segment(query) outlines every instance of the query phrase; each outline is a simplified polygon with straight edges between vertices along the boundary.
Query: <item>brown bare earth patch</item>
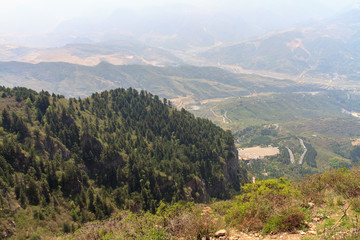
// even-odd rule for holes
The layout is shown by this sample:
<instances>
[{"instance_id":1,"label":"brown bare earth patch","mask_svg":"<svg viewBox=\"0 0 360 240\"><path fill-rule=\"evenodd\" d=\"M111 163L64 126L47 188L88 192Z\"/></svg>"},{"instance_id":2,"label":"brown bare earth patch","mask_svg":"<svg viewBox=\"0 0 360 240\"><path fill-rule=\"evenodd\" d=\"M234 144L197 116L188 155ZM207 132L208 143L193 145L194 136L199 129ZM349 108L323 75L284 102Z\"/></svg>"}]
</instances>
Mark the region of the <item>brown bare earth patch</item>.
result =
<instances>
[{"instance_id":1,"label":"brown bare earth patch","mask_svg":"<svg viewBox=\"0 0 360 240\"><path fill-rule=\"evenodd\" d=\"M272 234L264 236L259 233L248 233L240 232L235 230L231 230L229 234L230 235L228 239L233 240L246 240L257 239L268 240L273 239L292 240L298 240L302 239L305 235L309 236L314 235L308 232L302 232L288 233L284 233Z\"/></svg>"},{"instance_id":2,"label":"brown bare earth patch","mask_svg":"<svg viewBox=\"0 0 360 240\"><path fill-rule=\"evenodd\" d=\"M179 109L184 108L185 108L190 105L197 105L195 100L193 99L196 98L192 95L186 95L188 96L174 98L169 100ZM210 103L213 103L222 102L229 99L233 99L235 97L229 97L225 98L217 98L207 99L200 101L201 106L202 105Z\"/></svg>"},{"instance_id":3,"label":"brown bare earth patch","mask_svg":"<svg viewBox=\"0 0 360 240\"><path fill-rule=\"evenodd\" d=\"M45 51L32 53L19 60L26 62L32 63L49 62L64 62L89 66L94 66L105 60L110 63L115 65L119 65L126 64L132 61L134 57L130 55L115 54L107 55L94 55L87 57L82 58L74 55L70 52L62 50L54 50L50 51Z\"/></svg>"},{"instance_id":4,"label":"brown bare earth patch","mask_svg":"<svg viewBox=\"0 0 360 240\"><path fill-rule=\"evenodd\" d=\"M291 48L291 51L293 51L297 48L301 48L303 50L310 56L311 54L304 46L301 39L297 38L295 39L290 42L286 43L287 46Z\"/></svg>"},{"instance_id":5,"label":"brown bare earth patch","mask_svg":"<svg viewBox=\"0 0 360 240\"><path fill-rule=\"evenodd\" d=\"M216 98L203 100L202 99L201 104L214 103L221 102L225 100L232 99L235 97L228 97L226 98Z\"/></svg>"},{"instance_id":6,"label":"brown bare earth patch","mask_svg":"<svg viewBox=\"0 0 360 240\"><path fill-rule=\"evenodd\" d=\"M173 106L174 105L179 109L184 108L184 110L187 105L195 104L195 100L194 100L192 95L187 95L189 96L174 98L169 100L172 102Z\"/></svg>"},{"instance_id":7,"label":"brown bare earth patch","mask_svg":"<svg viewBox=\"0 0 360 240\"><path fill-rule=\"evenodd\" d=\"M266 156L270 156L275 155L279 153L279 149L276 147L268 147L264 148L257 146L258 147L244 148L238 149L238 153L239 157L240 158L257 159L262 158Z\"/></svg>"},{"instance_id":8,"label":"brown bare earth patch","mask_svg":"<svg viewBox=\"0 0 360 240\"><path fill-rule=\"evenodd\" d=\"M352 146L356 146L360 145L360 138L358 139L356 139L356 140L352 142Z\"/></svg>"}]
</instances>

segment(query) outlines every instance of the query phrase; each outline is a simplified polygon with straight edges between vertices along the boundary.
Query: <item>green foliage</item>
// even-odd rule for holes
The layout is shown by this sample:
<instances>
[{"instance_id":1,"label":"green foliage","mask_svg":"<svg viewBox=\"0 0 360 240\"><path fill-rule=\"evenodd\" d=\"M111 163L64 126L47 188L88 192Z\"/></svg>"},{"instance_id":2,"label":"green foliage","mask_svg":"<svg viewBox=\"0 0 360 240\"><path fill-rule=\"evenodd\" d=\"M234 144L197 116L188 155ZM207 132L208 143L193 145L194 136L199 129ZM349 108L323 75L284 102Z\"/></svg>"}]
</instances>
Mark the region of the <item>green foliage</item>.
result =
<instances>
[{"instance_id":1,"label":"green foliage","mask_svg":"<svg viewBox=\"0 0 360 240\"><path fill-rule=\"evenodd\" d=\"M70 233L72 230L71 226L68 222L64 222L63 225L63 232L66 233Z\"/></svg>"},{"instance_id":2,"label":"green foliage","mask_svg":"<svg viewBox=\"0 0 360 240\"><path fill-rule=\"evenodd\" d=\"M351 166L351 162L348 160L337 157L334 157L329 159L329 166L332 168L338 169L341 168L349 168Z\"/></svg>"},{"instance_id":3,"label":"green foliage","mask_svg":"<svg viewBox=\"0 0 360 240\"><path fill-rule=\"evenodd\" d=\"M360 146L355 146L351 151L350 153L352 162L357 163L359 163L360 161Z\"/></svg>"},{"instance_id":4,"label":"green foliage","mask_svg":"<svg viewBox=\"0 0 360 240\"><path fill-rule=\"evenodd\" d=\"M319 204L325 201L326 191L330 191L336 193L338 196L338 206L340 198L347 200L360 196L360 192L358 186L359 181L360 183L360 169L356 168L349 170L344 168L340 168L324 172L325 173L309 176L300 181L296 184L296 188L302 193L304 204L306 204L309 202L315 202Z\"/></svg>"},{"instance_id":5,"label":"green foliage","mask_svg":"<svg viewBox=\"0 0 360 240\"><path fill-rule=\"evenodd\" d=\"M238 98L224 101L216 104L215 110L220 109L227 112L230 119L234 122L232 130L239 131L239 126L243 129L248 127L250 128L255 125L274 123L279 123L281 127L282 123L295 121L295 127L300 128L299 121L303 122L308 119L315 119L314 129L317 132L331 132L336 131L340 133L344 130L340 126L335 128L322 128L319 120L324 119L338 117L346 117L341 111L342 108L347 109L352 109L355 111L360 109L359 102L359 95L350 93L345 91L337 91L321 91L317 94L305 93L277 93L269 95L264 95L254 96L247 98ZM356 135L360 132L357 126L353 124L352 132L345 132L348 134ZM200 109L200 114L208 110L206 105ZM215 120L213 116L209 115L211 120ZM272 131L270 135L264 136L272 136L275 131ZM345 100L348 93L350 98ZM236 122L241 124L236 126Z\"/></svg>"},{"instance_id":6,"label":"green foliage","mask_svg":"<svg viewBox=\"0 0 360 240\"><path fill-rule=\"evenodd\" d=\"M49 106L50 105L49 98L49 93L47 92L42 91L37 98L35 102L35 107L40 110L41 113L44 114L45 114L46 110Z\"/></svg>"},{"instance_id":7,"label":"green foliage","mask_svg":"<svg viewBox=\"0 0 360 240\"><path fill-rule=\"evenodd\" d=\"M317 158L317 152L312 145L308 143L304 143L305 147L307 148L307 152L305 156L304 157L304 163L305 163L309 166L315 168L317 167L316 156Z\"/></svg>"},{"instance_id":8,"label":"green foliage","mask_svg":"<svg viewBox=\"0 0 360 240\"><path fill-rule=\"evenodd\" d=\"M287 231L298 228L304 224L305 216L301 212L294 201L295 197L301 194L291 186L290 182L285 179L281 178L279 179L275 179L260 181L253 184L246 184L243 188L244 194L236 198L235 202L225 217L227 223L233 226L236 226L245 231L262 230L266 233L273 231Z\"/></svg>"},{"instance_id":9,"label":"green foliage","mask_svg":"<svg viewBox=\"0 0 360 240\"><path fill-rule=\"evenodd\" d=\"M179 111L169 106L171 103L144 91L139 92L133 89L118 89L95 94L85 99L68 99L43 91L39 93L24 89L19 90L4 88L0 89L6 96L0 99L2 104L10 104L2 112L1 120L0 165L0 205L4 208L13 208L19 204L24 214L20 217L34 222L34 226L41 227L48 225L47 231L71 233L75 230L75 225L94 220L103 220L109 218L116 208L125 209L141 213L144 209L154 213L161 203L175 203L180 200L186 201L205 202L213 198L226 199L240 190L240 186L247 178L246 171L237 161L232 132L223 130L207 120L198 118L183 109ZM168 217L177 218L183 222L184 227L190 212L180 207L177 210L176 203L171 210L167 210L153 222L166 222ZM164 229L154 228L143 228L144 234L135 235L140 239L164 239ZM201 235L208 235L215 230L202 224L203 216L193 220L197 227L194 231ZM63 225L51 225L60 215ZM13 104L13 98L19 103Z\"/></svg>"},{"instance_id":10,"label":"green foliage","mask_svg":"<svg viewBox=\"0 0 360 240\"><path fill-rule=\"evenodd\" d=\"M26 189L26 194L30 204L33 205L38 205L40 202L40 193L39 188L36 182L31 178Z\"/></svg>"},{"instance_id":11,"label":"green foliage","mask_svg":"<svg viewBox=\"0 0 360 240\"><path fill-rule=\"evenodd\" d=\"M263 229L263 233L268 234L266 233L287 232L292 232L305 226L304 220L305 216L303 211L297 207L292 207L294 208L283 210L285 211L281 212L274 216L269 217L269 218L264 225Z\"/></svg>"},{"instance_id":12,"label":"green foliage","mask_svg":"<svg viewBox=\"0 0 360 240\"><path fill-rule=\"evenodd\" d=\"M241 231L257 231L266 234L276 234L282 232L294 233L300 230L305 232L305 239L357 239L358 234L352 231L357 228L359 209L360 204L358 187L359 177L359 167L351 170L339 169L308 177L299 182L290 182L283 178L261 181L251 184L247 184L243 187L244 193L232 200L214 202L210 205L198 204L182 201L172 204L161 202L155 213L145 212L132 213L125 210L119 211L108 220L92 222L74 232L75 227L68 223L68 230L71 234L65 236L65 239L178 239L192 239L211 238L218 229L236 228ZM315 224L318 234L313 236L307 234L307 225ZM77 209L76 201L70 203L71 209ZM313 196L319 197L319 202L313 200ZM344 217L340 217L347 211L344 209L349 209ZM329 199L337 200L331 203ZM221 220L225 217L226 223ZM313 202L316 206L310 206ZM320 219L316 221L314 216Z\"/></svg>"},{"instance_id":13,"label":"green foliage","mask_svg":"<svg viewBox=\"0 0 360 240\"><path fill-rule=\"evenodd\" d=\"M287 149L282 150L280 149L280 154L276 156L270 157L265 158L267 159L258 159L250 163L247 167L248 171L259 180L276 178L285 177L290 179L294 179L298 180L305 176L317 173L317 171L305 166L301 166L287 163L290 161Z\"/></svg>"},{"instance_id":14,"label":"green foliage","mask_svg":"<svg viewBox=\"0 0 360 240\"><path fill-rule=\"evenodd\" d=\"M270 137L266 136L258 136L253 138L252 138L249 144L249 146L267 146L271 144L272 142Z\"/></svg>"},{"instance_id":15,"label":"green foliage","mask_svg":"<svg viewBox=\"0 0 360 240\"><path fill-rule=\"evenodd\" d=\"M164 220L165 221L170 218L172 218L176 216L178 216L185 211L188 212L189 212L193 211L194 207L194 203L191 202L179 201L171 205L168 205L161 201L160 202L158 209L157 207L156 214L160 216L161 216Z\"/></svg>"},{"instance_id":16,"label":"green foliage","mask_svg":"<svg viewBox=\"0 0 360 240\"><path fill-rule=\"evenodd\" d=\"M1 126L5 129L3 130L9 131L11 128L11 121L10 116L7 110L5 109L3 109L2 114L2 124Z\"/></svg>"},{"instance_id":17,"label":"green foliage","mask_svg":"<svg viewBox=\"0 0 360 240\"><path fill-rule=\"evenodd\" d=\"M123 239L161 239L166 239L170 237L161 226L161 221L159 217L155 215L148 213L141 213L139 214L130 214L126 216L121 224L121 226L130 224L133 227L120 232L120 238Z\"/></svg>"},{"instance_id":18,"label":"green foliage","mask_svg":"<svg viewBox=\"0 0 360 240\"><path fill-rule=\"evenodd\" d=\"M290 160L290 156L288 151L285 147L281 146L283 147L279 147L279 154L278 154L274 156L267 157L267 158L270 163L270 164L274 165L278 163L282 163L287 165L291 164Z\"/></svg>"},{"instance_id":19,"label":"green foliage","mask_svg":"<svg viewBox=\"0 0 360 240\"><path fill-rule=\"evenodd\" d=\"M41 238L38 234L33 232L33 233L30 234L29 239L30 240L41 240Z\"/></svg>"}]
</instances>

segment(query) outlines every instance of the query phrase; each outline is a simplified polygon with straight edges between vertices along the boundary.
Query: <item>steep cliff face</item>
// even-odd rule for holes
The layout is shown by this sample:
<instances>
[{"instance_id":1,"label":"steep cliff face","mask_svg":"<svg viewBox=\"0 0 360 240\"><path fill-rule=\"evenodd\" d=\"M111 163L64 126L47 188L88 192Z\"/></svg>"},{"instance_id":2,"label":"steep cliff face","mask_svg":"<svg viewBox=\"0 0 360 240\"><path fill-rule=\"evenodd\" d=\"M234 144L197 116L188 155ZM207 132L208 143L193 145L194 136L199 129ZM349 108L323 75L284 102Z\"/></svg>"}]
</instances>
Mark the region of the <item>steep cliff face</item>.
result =
<instances>
[{"instance_id":1,"label":"steep cliff face","mask_svg":"<svg viewBox=\"0 0 360 240\"><path fill-rule=\"evenodd\" d=\"M232 150L233 156L228 158L224 167L224 173L227 185L233 186L235 190L239 191L241 186L243 184L248 182L248 177L247 172L245 168L240 166L239 158L238 156L238 152L235 146L236 145L233 145Z\"/></svg>"},{"instance_id":2,"label":"steep cliff face","mask_svg":"<svg viewBox=\"0 0 360 240\"><path fill-rule=\"evenodd\" d=\"M216 179L210 184L206 185L206 191L210 196L214 196L220 199L226 199L230 197L232 193L240 191L242 185L248 182L248 178L247 171L244 167L240 166L240 163L238 157L238 153L235 145L232 145L229 152L228 152L226 160L221 162L221 168L219 169L220 173Z\"/></svg>"}]
</instances>

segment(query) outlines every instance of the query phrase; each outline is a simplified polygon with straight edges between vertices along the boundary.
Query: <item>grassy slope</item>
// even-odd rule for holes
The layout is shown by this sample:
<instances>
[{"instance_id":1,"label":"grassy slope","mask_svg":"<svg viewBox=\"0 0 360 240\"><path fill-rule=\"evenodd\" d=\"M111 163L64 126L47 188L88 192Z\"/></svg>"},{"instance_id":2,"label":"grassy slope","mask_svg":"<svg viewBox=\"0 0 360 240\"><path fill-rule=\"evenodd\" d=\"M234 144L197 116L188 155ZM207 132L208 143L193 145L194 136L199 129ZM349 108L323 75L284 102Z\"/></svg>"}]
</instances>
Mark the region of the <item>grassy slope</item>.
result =
<instances>
[{"instance_id":1,"label":"grassy slope","mask_svg":"<svg viewBox=\"0 0 360 240\"><path fill-rule=\"evenodd\" d=\"M348 115L342 113L342 108L352 111L360 111L358 104L359 95L355 93L349 93L337 91L328 91L315 94L304 93L292 94L275 94L259 95L251 97L239 98L233 98L222 101L208 103L200 106L199 110L193 112L199 116L210 119L226 129L230 129L235 133L250 126L260 126L271 123L278 123L280 127L278 130L278 136L271 139L276 143L282 143L278 141L281 137L296 136L301 137L314 146L318 153L317 157L318 169L323 170L328 168L328 159L332 157L349 157L347 154L351 148L351 141L360 135L360 124L358 120ZM224 118L225 112L228 119ZM249 136L249 141L254 136ZM295 158L299 157L295 154Z\"/></svg>"},{"instance_id":2,"label":"grassy slope","mask_svg":"<svg viewBox=\"0 0 360 240\"><path fill-rule=\"evenodd\" d=\"M257 92L291 92L295 91L317 89L316 87L309 85L305 85L286 80L281 81L281 85L279 85L278 80L251 75L237 75L215 67L195 67L191 66L171 67L159 67L139 65L129 65L117 66L106 63L101 63L97 66L91 67L84 66L65 63L47 63L33 64L14 62L2 62L0 65L0 83L9 86L21 86L30 87L36 90L47 90L68 96L87 96L94 92L118 87L144 89L160 96L172 99L180 97L189 96L195 101L216 98L222 98L234 96L242 96Z\"/></svg>"}]
</instances>

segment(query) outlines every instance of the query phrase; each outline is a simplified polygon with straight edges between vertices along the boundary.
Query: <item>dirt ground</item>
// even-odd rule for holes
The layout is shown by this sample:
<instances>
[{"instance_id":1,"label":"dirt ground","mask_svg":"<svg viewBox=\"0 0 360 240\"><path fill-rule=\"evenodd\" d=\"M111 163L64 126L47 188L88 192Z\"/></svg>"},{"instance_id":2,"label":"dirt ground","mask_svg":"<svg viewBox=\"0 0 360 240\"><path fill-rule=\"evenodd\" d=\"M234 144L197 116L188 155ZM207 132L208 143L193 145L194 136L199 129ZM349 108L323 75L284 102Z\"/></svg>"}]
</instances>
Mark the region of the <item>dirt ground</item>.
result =
<instances>
[{"instance_id":1,"label":"dirt ground","mask_svg":"<svg viewBox=\"0 0 360 240\"><path fill-rule=\"evenodd\" d=\"M353 146L357 146L360 145L360 138L358 139L357 139L354 141L352 143Z\"/></svg>"},{"instance_id":2,"label":"dirt ground","mask_svg":"<svg viewBox=\"0 0 360 240\"><path fill-rule=\"evenodd\" d=\"M262 148L258 146L256 147L246 148L242 148L238 149L239 158L257 159L262 158L266 156L270 156L275 155L279 153L279 149L276 147L270 147Z\"/></svg>"}]
</instances>

